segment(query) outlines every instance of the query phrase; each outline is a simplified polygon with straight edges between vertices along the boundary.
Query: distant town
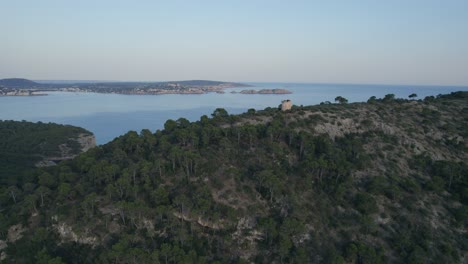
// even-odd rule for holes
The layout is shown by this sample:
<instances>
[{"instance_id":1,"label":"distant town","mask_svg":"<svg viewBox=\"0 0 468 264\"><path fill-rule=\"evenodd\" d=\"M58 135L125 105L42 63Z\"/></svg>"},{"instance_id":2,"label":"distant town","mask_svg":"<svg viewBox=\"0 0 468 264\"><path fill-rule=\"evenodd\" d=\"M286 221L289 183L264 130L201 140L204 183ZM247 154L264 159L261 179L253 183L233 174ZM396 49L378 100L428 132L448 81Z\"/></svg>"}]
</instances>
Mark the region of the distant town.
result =
<instances>
[{"instance_id":1,"label":"distant town","mask_svg":"<svg viewBox=\"0 0 468 264\"><path fill-rule=\"evenodd\" d=\"M95 93L121 94L132 95L151 95L174 94L188 94L225 93L225 89L232 88L251 87L251 85L239 83L199 80L164 82L113 82L91 83L40 83L25 79L16 78L0 79L0 96L26 96L45 95L49 92L56 92ZM291 92L285 89L267 89L255 90L251 89L239 91L242 94L290 94ZM235 90L231 93L237 93Z\"/></svg>"}]
</instances>

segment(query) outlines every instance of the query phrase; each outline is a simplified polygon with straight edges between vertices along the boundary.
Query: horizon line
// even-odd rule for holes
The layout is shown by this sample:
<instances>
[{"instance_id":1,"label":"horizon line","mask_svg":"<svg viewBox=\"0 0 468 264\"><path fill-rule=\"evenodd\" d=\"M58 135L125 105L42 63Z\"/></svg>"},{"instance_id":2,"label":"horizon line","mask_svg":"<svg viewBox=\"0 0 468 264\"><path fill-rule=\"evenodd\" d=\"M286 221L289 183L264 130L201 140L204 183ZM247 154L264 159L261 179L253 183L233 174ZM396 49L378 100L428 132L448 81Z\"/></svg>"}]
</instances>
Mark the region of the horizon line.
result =
<instances>
[{"instance_id":1,"label":"horizon line","mask_svg":"<svg viewBox=\"0 0 468 264\"><path fill-rule=\"evenodd\" d=\"M15 77L5 77L0 79L24 79L33 81L38 82L82 82L103 82L110 83L108 82L123 83L157 83L168 82L191 81L213 81L220 82L243 83L267 83L290 84L310 84L333 85L365 85L388 86L431 86L438 87L442 86L449 87L468 87L468 84L439 84L417 83L418 84L410 83L392 83L356 82L335 82L313 81L233 81L229 81L209 79L196 79L166 80L113 80L81 79L42 79Z\"/></svg>"}]
</instances>

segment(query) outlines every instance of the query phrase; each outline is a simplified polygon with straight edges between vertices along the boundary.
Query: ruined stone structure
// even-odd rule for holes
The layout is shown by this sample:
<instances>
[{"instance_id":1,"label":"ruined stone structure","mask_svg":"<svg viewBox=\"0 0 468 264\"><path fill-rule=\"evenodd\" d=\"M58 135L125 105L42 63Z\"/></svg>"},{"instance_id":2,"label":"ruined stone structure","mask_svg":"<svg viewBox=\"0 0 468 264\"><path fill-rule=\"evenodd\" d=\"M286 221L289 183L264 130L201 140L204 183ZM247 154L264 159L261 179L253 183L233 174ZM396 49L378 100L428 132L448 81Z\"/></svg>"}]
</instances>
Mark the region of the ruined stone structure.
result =
<instances>
[{"instance_id":1,"label":"ruined stone structure","mask_svg":"<svg viewBox=\"0 0 468 264\"><path fill-rule=\"evenodd\" d=\"M288 100L284 100L282 101L281 110L284 111L290 110L292 106L292 104L291 100L287 99Z\"/></svg>"}]
</instances>

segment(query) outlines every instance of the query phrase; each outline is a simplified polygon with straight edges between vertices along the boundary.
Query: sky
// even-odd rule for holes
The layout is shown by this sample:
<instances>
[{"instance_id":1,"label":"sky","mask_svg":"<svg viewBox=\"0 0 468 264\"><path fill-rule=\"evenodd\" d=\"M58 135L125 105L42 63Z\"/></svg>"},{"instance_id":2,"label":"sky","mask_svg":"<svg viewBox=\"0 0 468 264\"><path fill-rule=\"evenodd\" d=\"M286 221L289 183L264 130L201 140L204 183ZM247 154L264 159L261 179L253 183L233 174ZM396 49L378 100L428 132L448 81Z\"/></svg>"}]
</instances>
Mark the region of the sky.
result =
<instances>
[{"instance_id":1,"label":"sky","mask_svg":"<svg viewBox=\"0 0 468 264\"><path fill-rule=\"evenodd\" d=\"M161 81L199 79L253 82L300 82L447 85L468 85L468 0L407 0L377 1L373 0L337 1L292 0L288 1L265 0L185 0L158 1L154 0L76 0L0 0L0 78L20 77L36 80L105 80L128 81Z\"/></svg>"}]
</instances>

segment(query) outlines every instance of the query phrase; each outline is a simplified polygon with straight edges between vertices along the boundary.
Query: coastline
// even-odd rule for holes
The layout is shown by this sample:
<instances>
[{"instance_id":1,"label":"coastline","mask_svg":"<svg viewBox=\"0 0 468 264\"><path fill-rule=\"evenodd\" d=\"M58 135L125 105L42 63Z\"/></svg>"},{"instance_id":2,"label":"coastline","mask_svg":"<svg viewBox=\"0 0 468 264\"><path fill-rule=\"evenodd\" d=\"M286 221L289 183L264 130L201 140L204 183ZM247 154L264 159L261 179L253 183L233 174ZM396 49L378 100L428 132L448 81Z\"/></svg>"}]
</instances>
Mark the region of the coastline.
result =
<instances>
[{"instance_id":1,"label":"coastline","mask_svg":"<svg viewBox=\"0 0 468 264\"><path fill-rule=\"evenodd\" d=\"M129 90L109 91L100 91L97 89L91 89L61 88L54 90L33 91L25 90L10 90L6 93L0 95L5 97L10 96L47 96L49 92L83 93L113 94L128 95L167 95L171 94L192 95L198 95L214 93L219 94L224 94L227 92L223 89L236 88L243 88L238 86L234 86L232 87L226 87L218 88L220 87L197 88L168 89L166 89L135 90L127 89ZM252 89L248 90L243 90L239 92L235 91L231 91L230 93L249 94L275 94L279 95L284 94L292 94L292 92L288 90L284 89L263 89L257 90Z\"/></svg>"}]
</instances>

